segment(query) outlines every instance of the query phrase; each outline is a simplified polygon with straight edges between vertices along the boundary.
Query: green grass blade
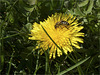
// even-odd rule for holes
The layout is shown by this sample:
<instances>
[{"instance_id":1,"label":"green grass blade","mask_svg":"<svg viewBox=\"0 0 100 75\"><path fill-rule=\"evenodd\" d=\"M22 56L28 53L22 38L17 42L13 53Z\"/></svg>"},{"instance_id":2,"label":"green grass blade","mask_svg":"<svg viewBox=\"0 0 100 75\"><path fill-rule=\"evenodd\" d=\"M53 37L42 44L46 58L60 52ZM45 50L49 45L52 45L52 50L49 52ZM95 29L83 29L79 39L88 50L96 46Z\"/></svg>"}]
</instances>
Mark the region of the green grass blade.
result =
<instances>
[{"instance_id":1,"label":"green grass blade","mask_svg":"<svg viewBox=\"0 0 100 75\"><path fill-rule=\"evenodd\" d=\"M55 42L50 36L47 32L42 25L41 26L47 35L56 46L62 51L63 51Z\"/></svg>"},{"instance_id":2,"label":"green grass blade","mask_svg":"<svg viewBox=\"0 0 100 75\"><path fill-rule=\"evenodd\" d=\"M0 73L3 69L4 63L4 43L3 39L0 39ZM4 22L0 24L0 37L2 38L4 36L3 33L4 32L3 28Z\"/></svg>"},{"instance_id":3,"label":"green grass blade","mask_svg":"<svg viewBox=\"0 0 100 75\"><path fill-rule=\"evenodd\" d=\"M0 73L2 71L4 64L4 55L0 55Z\"/></svg>"},{"instance_id":4,"label":"green grass blade","mask_svg":"<svg viewBox=\"0 0 100 75\"><path fill-rule=\"evenodd\" d=\"M88 73L88 70L90 66L93 61L94 57L92 57L90 61L88 66L87 67L86 73Z\"/></svg>"},{"instance_id":5,"label":"green grass blade","mask_svg":"<svg viewBox=\"0 0 100 75\"><path fill-rule=\"evenodd\" d=\"M9 75L11 69L11 65L13 57L15 52L13 52L10 59L9 64L8 72L7 75Z\"/></svg>"},{"instance_id":6,"label":"green grass blade","mask_svg":"<svg viewBox=\"0 0 100 75\"><path fill-rule=\"evenodd\" d=\"M13 37L24 33L15 33L17 34L10 35L6 37L0 38L0 40L3 39L3 40L8 38Z\"/></svg>"},{"instance_id":7,"label":"green grass blade","mask_svg":"<svg viewBox=\"0 0 100 75\"><path fill-rule=\"evenodd\" d=\"M56 75L61 75L68 72L69 71L70 71L83 63L89 59L91 57L88 57L83 60L74 65L67 69L63 71Z\"/></svg>"}]
</instances>

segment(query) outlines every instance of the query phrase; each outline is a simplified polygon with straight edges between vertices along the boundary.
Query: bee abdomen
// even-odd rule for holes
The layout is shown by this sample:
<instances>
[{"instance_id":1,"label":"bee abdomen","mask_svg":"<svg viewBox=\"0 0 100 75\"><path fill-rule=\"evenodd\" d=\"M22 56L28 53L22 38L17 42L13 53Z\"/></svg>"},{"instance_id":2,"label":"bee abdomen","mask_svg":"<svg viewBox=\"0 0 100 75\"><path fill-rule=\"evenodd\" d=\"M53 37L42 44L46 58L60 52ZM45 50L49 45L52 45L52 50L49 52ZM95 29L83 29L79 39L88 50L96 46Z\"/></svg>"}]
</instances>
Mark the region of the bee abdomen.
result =
<instances>
[{"instance_id":1,"label":"bee abdomen","mask_svg":"<svg viewBox=\"0 0 100 75\"><path fill-rule=\"evenodd\" d=\"M68 22L62 20L62 21L56 23L55 28L56 29L62 26L66 27L66 29L69 24Z\"/></svg>"}]
</instances>

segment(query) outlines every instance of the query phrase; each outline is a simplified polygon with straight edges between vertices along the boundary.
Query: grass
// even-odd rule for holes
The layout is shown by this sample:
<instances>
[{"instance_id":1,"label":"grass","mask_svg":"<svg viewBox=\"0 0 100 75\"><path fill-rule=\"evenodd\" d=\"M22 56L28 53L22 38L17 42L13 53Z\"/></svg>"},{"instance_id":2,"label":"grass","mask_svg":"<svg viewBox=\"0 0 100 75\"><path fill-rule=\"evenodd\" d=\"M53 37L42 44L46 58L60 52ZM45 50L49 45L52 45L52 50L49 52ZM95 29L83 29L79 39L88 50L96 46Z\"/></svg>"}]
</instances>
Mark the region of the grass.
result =
<instances>
[{"instance_id":1,"label":"grass","mask_svg":"<svg viewBox=\"0 0 100 75\"><path fill-rule=\"evenodd\" d=\"M0 71L1 75L6 74L8 75L13 74L34 74L32 75L41 74L48 74L59 75L66 74L77 75L75 74L84 75L99 74L100 65L99 62L100 57L99 52L100 48L99 45L100 39L99 35L100 21L100 11L99 13L100 7L100 1L98 0L80 0L82 1L74 0L28 0L0 0ZM84 27L85 28L81 31L85 33L84 42L85 43L80 45L83 47L79 50L75 49L75 51L66 55L64 54L60 57L55 58L57 59L50 59L49 61L48 53L49 49L42 55L39 54L39 50L32 51L35 49L36 43L36 41L33 41L28 39L30 31L32 28L32 24L35 22L39 23L39 21L42 21L48 17L55 13L55 12L62 13L72 14L72 15L76 16L79 21ZM51 39L53 38L50 39L53 41L55 41Z\"/></svg>"}]
</instances>

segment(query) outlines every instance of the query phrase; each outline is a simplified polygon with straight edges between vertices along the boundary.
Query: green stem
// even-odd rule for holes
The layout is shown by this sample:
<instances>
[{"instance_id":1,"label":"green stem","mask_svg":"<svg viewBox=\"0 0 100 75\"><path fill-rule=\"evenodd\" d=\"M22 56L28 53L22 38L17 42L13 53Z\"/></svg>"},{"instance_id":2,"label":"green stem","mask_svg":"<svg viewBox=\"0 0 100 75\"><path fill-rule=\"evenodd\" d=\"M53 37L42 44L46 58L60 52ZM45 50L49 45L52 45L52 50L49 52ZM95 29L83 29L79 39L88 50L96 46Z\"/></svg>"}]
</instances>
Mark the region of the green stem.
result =
<instances>
[{"instance_id":1,"label":"green stem","mask_svg":"<svg viewBox=\"0 0 100 75\"><path fill-rule=\"evenodd\" d=\"M45 53L46 57L45 68L45 74L50 74L50 70L49 63L49 47L48 45L48 49Z\"/></svg>"},{"instance_id":2,"label":"green stem","mask_svg":"<svg viewBox=\"0 0 100 75\"><path fill-rule=\"evenodd\" d=\"M38 51L36 63L36 66L35 71L33 75L36 75L36 73L39 67L39 49Z\"/></svg>"}]
</instances>

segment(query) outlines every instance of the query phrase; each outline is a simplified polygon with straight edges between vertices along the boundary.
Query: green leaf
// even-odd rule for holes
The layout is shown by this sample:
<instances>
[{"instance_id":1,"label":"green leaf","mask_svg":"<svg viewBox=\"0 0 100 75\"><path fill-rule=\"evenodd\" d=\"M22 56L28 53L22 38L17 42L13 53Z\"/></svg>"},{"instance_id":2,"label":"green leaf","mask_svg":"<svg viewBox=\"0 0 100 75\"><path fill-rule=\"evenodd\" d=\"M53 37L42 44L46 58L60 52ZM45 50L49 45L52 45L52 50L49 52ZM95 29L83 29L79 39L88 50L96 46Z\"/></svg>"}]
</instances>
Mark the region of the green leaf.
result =
<instances>
[{"instance_id":1,"label":"green leaf","mask_svg":"<svg viewBox=\"0 0 100 75\"><path fill-rule=\"evenodd\" d=\"M23 10L23 8L27 11L32 12L34 8L34 6L31 6L27 4L27 1L24 2L24 0L19 0L19 4L22 8Z\"/></svg>"},{"instance_id":2,"label":"green leaf","mask_svg":"<svg viewBox=\"0 0 100 75\"><path fill-rule=\"evenodd\" d=\"M96 3L97 6L100 7L100 0L97 0Z\"/></svg>"},{"instance_id":3,"label":"green leaf","mask_svg":"<svg viewBox=\"0 0 100 75\"><path fill-rule=\"evenodd\" d=\"M91 13L93 7L94 1L95 0L90 0L90 1L87 11L85 12L86 14Z\"/></svg>"},{"instance_id":4,"label":"green leaf","mask_svg":"<svg viewBox=\"0 0 100 75\"><path fill-rule=\"evenodd\" d=\"M32 28L32 24L31 23L27 23L24 27L23 25L22 31L27 32L25 33L29 33Z\"/></svg>"},{"instance_id":5,"label":"green leaf","mask_svg":"<svg viewBox=\"0 0 100 75\"><path fill-rule=\"evenodd\" d=\"M82 7L88 4L89 0L86 0L84 1L77 5L80 7Z\"/></svg>"},{"instance_id":6,"label":"green leaf","mask_svg":"<svg viewBox=\"0 0 100 75\"><path fill-rule=\"evenodd\" d=\"M99 20L98 20L100 23L100 12L98 12L97 16Z\"/></svg>"},{"instance_id":7,"label":"green leaf","mask_svg":"<svg viewBox=\"0 0 100 75\"><path fill-rule=\"evenodd\" d=\"M70 1L65 1L64 4L65 7L68 8L68 2Z\"/></svg>"},{"instance_id":8,"label":"green leaf","mask_svg":"<svg viewBox=\"0 0 100 75\"><path fill-rule=\"evenodd\" d=\"M37 2L37 0L23 0L27 2L27 4L32 5L36 4Z\"/></svg>"},{"instance_id":9,"label":"green leaf","mask_svg":"<svg viewBox=\"0 0 100 75\"><path fill-rule=\"evenodd\" d=\"M76 15L84 16L84 15L80 9L80 8L77 4L77 7L74 11Z\"/></svg>"},{"instance_id":10,"label":"green leaf","mask_svg":"<svg viewBox=\"0 0 100 75\"><path fill-rule=\"evenodd\" d=\"M14 23L14 20L13 13L11 12L8 17L11 23Z\"/></svg>"},{"instance_id":11,"label":"green leaf","mask_svg":"<svg viewBox=\"0 0 100 75\"><path fill-rule=\"evenodd\" d=\"M89 59L91 57L88 57L83 60L74 65L67 69L57 74L58 75L62 75L68 72L69 71L70 71L75 68L77 67Z\"/></svg>"}]
</instances>

